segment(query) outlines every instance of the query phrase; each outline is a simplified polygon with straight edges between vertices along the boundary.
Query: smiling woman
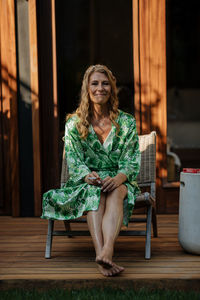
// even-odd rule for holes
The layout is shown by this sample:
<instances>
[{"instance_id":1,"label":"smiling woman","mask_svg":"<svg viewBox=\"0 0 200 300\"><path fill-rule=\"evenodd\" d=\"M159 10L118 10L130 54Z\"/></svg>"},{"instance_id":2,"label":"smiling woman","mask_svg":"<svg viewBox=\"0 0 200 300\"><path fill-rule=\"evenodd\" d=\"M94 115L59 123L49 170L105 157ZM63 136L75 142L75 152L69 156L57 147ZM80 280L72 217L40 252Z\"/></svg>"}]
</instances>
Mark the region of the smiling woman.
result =
<instances>
[{"instance_id":1,"label":"smiling woman","mask_svg":"<svg viewBox=\"0 0 200 300\"><path fill-rule=\"evenodd\" d=\"M91 101L91 105L93 112L93 117L91 121L91 123L101 143L103 144L109 134L111 130L111 121L109 118L107 108L107 103L110 97L111 93L111 86L107 77L104 73L96 72L95 72L90 76L88 88L89 96Z\"/></svg>"},{"instance_id":2,"label":"smiling woman","mask_svg":"<svg viewBox=\"0 0 200 300\"><path fill-rule=\"evenodd\" d=\"M82 84L80 103L75 113L67 116L65 130L65 150L67 163L69 170L69 179L62 189L52 190L45 193L43 199L43 218L51 219L68 220L77 218L87 211L87 217L88 225L93 241L96 253L96 261L99 267L100 272L105 276L112 276L122 272L124 268L113 263L112 259L114 248L114 244L123 223L127 225L133 209L135 200L137 195L140 191L135 180L139 172L140 162L140 155L137 131L134 117L118 109L118 100L116 90L116 80L112 73L106 66L100 65L93 65L86 70Z\"/></svg>"},{"instance_id":3,"label":"smiling woman","mask_svg":"<svg viewBox=\"0 0 200 300\"><path fill-rule=\"evenodd\" d=\"M108 99L109 100L111 92L111 87L108 79L106 75L102 73L96 72L94 72L90 77L88 90L90 98L91 101L95 104L99 104L101 105L107 103Z\"/></svg>"}]
</instances>

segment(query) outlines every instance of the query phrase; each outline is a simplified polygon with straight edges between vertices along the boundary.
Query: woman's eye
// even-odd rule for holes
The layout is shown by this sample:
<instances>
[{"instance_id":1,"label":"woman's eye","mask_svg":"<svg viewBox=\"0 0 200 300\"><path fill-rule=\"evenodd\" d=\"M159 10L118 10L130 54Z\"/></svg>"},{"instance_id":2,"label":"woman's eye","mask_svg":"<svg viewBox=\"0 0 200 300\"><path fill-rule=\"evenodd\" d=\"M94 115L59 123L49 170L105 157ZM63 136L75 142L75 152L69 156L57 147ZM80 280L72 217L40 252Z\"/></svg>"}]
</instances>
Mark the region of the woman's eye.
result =
<instances>
[{"instance_id":1,"label":"woman's eye","mask_svg":"<svg viewBox=\"0 0 200 300\"><path fill-rule=\"evenodd\" d=\"M96 82L92 82L91 85L96 86L98 86L100 84L101 86L101 83ZM107 82L102 82L102 83L103 86L107 86L111 83Z\"/></svg>"}]
</instances>

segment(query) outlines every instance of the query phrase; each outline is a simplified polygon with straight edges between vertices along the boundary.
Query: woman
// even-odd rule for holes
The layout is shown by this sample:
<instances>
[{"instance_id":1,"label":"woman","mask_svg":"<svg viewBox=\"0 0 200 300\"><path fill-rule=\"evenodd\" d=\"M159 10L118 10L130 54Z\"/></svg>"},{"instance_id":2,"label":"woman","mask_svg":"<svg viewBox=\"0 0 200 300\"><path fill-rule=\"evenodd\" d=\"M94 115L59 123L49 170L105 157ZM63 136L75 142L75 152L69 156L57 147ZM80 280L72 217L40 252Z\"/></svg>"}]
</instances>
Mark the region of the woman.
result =
<instances>
[{"instance_id":1,"label":"woman","mask_svg":"<svg viewBox=\"0 0 200 300\"><path fill-rule=\"evenodd\" d=\"M114 244L123 223L127 226L134 204L136 196L140 191L135 180L139 172L140 162L140 154L135 121L134 117L128 114L118 110L118 100L117 95L116 80L112 73L106 66L100 65L89 66L85 73L82 84L80 104L75 113L71 115L67 116L65 131L65 149L70 178L62 189L51 190L44 194L43 201L43 218L64 220L68 220L80 217L86 211L88 225L93 241L96 253L96 261L99 267L100 272L105 276L112 276L122 272L124 268L113 263L112 259L114 248Z\"/></svg>"}]
</instances>

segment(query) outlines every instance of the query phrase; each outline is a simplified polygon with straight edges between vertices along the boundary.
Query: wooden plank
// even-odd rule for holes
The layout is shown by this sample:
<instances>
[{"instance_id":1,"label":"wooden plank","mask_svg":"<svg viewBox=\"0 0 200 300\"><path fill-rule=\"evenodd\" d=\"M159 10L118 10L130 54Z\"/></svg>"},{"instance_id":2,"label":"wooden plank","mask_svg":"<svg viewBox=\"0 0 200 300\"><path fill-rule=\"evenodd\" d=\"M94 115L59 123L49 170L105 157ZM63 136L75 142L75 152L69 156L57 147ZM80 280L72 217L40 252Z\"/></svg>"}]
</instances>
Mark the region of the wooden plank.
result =
<instances>
[{"instance_id":1,"label":"wooden plank","mask_svg":"<svg viewBox=\"0 0 200 300\"><path fill-rule=\"evenodd\" d=\"M12 204L12 216L16 217L20 215L20 199L19 176L19 149L18 126L18 110L17 87L17 66L16 41L15 34L16 30L15 25L15 0L8 0L7 3L8 7L9 29L9 56L8 75L9 73L8 82L10 94L10 107L11 111L10 126L10 163L11 185L10 189L11 194Z\"/></svg>"},{"instance_id":2,"label":"wooden plank","mask_svg":"<svg viewBox=\"0 0 200 300\"><path fill-rule=\"evenodd\" d=\"M55 4L51 1L37 1L37 6L38 36L38 48L39 70L39 93L42 100L40 102L41 118L40 117L41 140L42 173L42 193L52 188L57 188L60 186L59 153L59 121L57 111L57 98L56 69L56 47L55 12Z\"/></svg>"},{"instance_id":3,"label":"wooden plank","mask_svg":"<svg viewBox=\"0 0 200 300\"><path fill-rule=\"evenodd\" d=\"M165 5L165 1L149 1L150 9L150 31L151 35L150 42L150 54L151 66L150 81L151 91L150 95L151 107L151 118L153 127L157 132L158 136L157 141L157 182L159 187L157 193L159 200L157 207L160 212L166 211L166 200L164 196L165 191L162 189L163 179L167 177L167 165L166 148L167 126L167 113L166 86L166 42Z\"/></svg>"},{"instance_id":4,"label":"wooden plank","mask_svg":"<svg viewBox=\"0 0 200 300\"><path fill-rule=\"evenodd\" d=\"M164 267L166 268L153 267L149 268L143 267L139 265L139 266L133 268L127 267L125 272L123 273L126 274L133 274L133 269L136 274L173 274L178 273L186 275L186 274L197 275L200 277L200 268L176 268ZM62 267L64 268L56 267L49 268L47 267L32 267L32 273L39 274L63 274L61 273L68 274L82 274L96 273L100 272L98 271L96 263L94 262L92 267L88 267L84 264L82 268L81 263L79 267L75 266L73 267ZM22 268L14 267L12 268L1 268L1 273L4 274L29 274L30 272L30 267L24 267Z\"/></svg>"},{"instance_id":5,"label":"wooden plank","mask_svg":"<svg viewBox=\"0 0 200 300\"><path fill-rule=\"evenodd\" d=\"M70 268L95 268L96 266L94 258L90 261L84 261L80 259L77 261L72 261L68 262L64 261L57 262L59 261L47 260L45 262L45 268L61 269ZM10 268L8 269L17 268L21 269L24 268L43 269L43 267L41 267L41 261L30 261L26 260L28 261L8 262L0 262L0 269L5 268ZM189 271L189 270L200 271L200 265L195 262L197 261L185 263L187 262L184 261L178 262L173 261L173 262L164 261L166 262L162 262L162 269L167 267L168 268L176 269L178 268ZM123 261L123 267L131 269L140 267L141 268L145 268L151 270L151 268L160 268L161 266L161 262L159 261L154 262L156 261L151 262L143 261L131 262L129 261L125 262ZM120 264L122 261L118 259L118 260L115 261Z\"/></svg>"},{"instance_id":6,"label":"wooden plank","mask_svg":"<svg viewBox=\"0 0 200 300\"><path fill-rule=\"evenodd\" d=\"M57 87L57 67L56 48L56 24L55 5L55 0L51 0L51 7L52 15L51 13L52 19L52 53L53 53L52 57L53 63L52 61L53 69L53 98L54 114L53 114L55 119L59 118L58 117L58 106ZM58 132L59 128L57 123L56 129L55 127L55 132Z\"/></svg>"},{"instance_id":7,"label":"wooden plank","mask_svg":"<svg viewBox=\"0 0 200 300\"><path fill-rule=\"evenodd\" d=\"M150 40L149 23L149 0L148 1L144 0L140 0L139 3L139 25L140 31L139 29L140 49L140 75L141 97L140 102L141 108L141 122L142 134L149 133L151 130L151 113L150 90L150 51L149 44Z\"/></svg>"},{"instance_id":8,"label":"wooden plank","mask_svg":"<svg viewBox=\"0 0 200 300\"><path fill-rule=\"evenodd\" d=\"M56 20L55 1L57 0L51 0L51 17L52 37L52 67L53 75L52 73L53 79L53 136L55 139L55 143L53 143L53 151L54 161L55 179L57 175L57 180L58 180L60 176L58 175L59 169L59 160L58 156L59 150L59 124L58 105L58 101L57 80L57 62L56 41ZM55 182L55 185L57 185L57 182Z\"/></svg>"},{"instance_id":9,"label":"wooden plank","mask_svg":"<svg viewBox=\"0 0 200 300\"><path fill-rule=\"evenodd\" d=\"M0 280L11 279L42 279L46 278L46 280L54 279L55 281L55 275L56 277L56 281L58 284L58 280L62 279L77 280L77 274L78 274L79 282L80 280L95 279L99 279L103 280L102 275L97 272L96 273L92 272L92 273L59 273L59 269L57 273L51 273L47 274L44 278L44 273L32 274L28 273L22 274L18 274L18 272L11 274L0 275ZM178 280L185 279L189 280L194 279L200 279L200 275L198 274L191 274L190 279L188 279L188 274L186 273L187 274L180 272L181 273L176 272L178 273L170 274L170 278L168 273L159 274L157 273L150 273L146 274L146 273L137 274L137 276L133 273L123 273L120 277L120 281L118 276L118 284L122 283L123 285L123 280L124 278L137 280L138 279L154 279L159 281L160 279L180 279ZM99 283L96 281L92 283L95 286ZM168 288L168 285L165 285L165 289ZM112 278L112 280L117 280L114 278ZM152 281L152 283L152 288L154 285Z\"/></svg>"},{"instance_id":10,"label":"wooden plank","mask_svg":"<svg viewBox=\"0 0 200 300\"><path fill-rule=\"evenodd\" d=\"M132 3L132 7L133 33L133 62L134 82L134 108L137 127L138 132L140 135L142 131L141 108L141 100L140 102L141 96L141 89L140 80L141 82L140 73L140 43L139 34L140 30L139 23L139 1L137 0L133 0Z\"/></svg>"},{"instance_id":11,"label":"wooden plank","mask_svg":"<svg viewBox=\"0 0 200 300\"><path fill-rule=\"evenodd\" d=\"M0 30L1 42L1 104L1 170L3 177L1 180L4 194L0 196L4 198L3 208L1 208L1 213L8 214L12 214L14 216L19 216L20 202L19 179L19 157L18 138L17 91L17 78L16 55L15 26L15 5L14 0L9 0L7 1L1 0L0 4L1 18Z\"/></svg>"},{"instance_id":12,"label":"wooden plank","mask_svg":"<svg viewBox=\"0 0 200 300\"><path fill-rule=\"evenodd\" d=\"M33 143L33 151L34 185L34 210L35 216L41 216L41 160L40 147L41 149L40 140L40 114L39 91L39 85L38 78L39 80L38 67L38 60L37 29L36 5L36 0L29 0L29 24L30 46L30 65L31 75L30 73L31 81L31 89L32 111L32 121Z\"/></svg>"},{"instance_id":13,"label":"wooden plank","mask_svg":"<svg viewBox=\"0 0 200 300\"><path fill-rule=\"evenodd\" d=\"M162 189L163 179L166 178L167 173L166 162L167 164L166 155L167 118L166 95L166 37L165 31L166 27L165 20L165 1L149 0L133 0L133 41L134 63L135 111L136 113L137 125L140 135L155 130L157 133L157 186L157 208L159 213L167 212L167 208L166 203L167 199L166 190Z\"/></svg>"},{"instance_id":14,"label":"wooden plank","mask_svg":"<svg viewBox=\"0 0 200 300\"><path fill-rule=\"evenodd\" d=\"M1 5L0 9L1 13L0 26L1 34L0 32L1 42L1 70L0 68L1 74L1 121L2 141L1 139L2 145L2 149L1 149L3 156L2 162L3 166L3 178L4 176L3 185L3 191L4 189L2 208L0 208L0 214L10 214L11 208L11 196L10 191L11 187L10 184L11 180L10 175L10 124L11 112L10 101L9 78L9 58L10 60L9 51L9 23L8 8L8 4L6 0L1 0L0 5Z\"/></svg>"},{"instance_id":15,"label":"wooden plank","mask_svg":"<svg viewBox=\"0 0 200 300\"><path fill-rule=\"evenodd\" d=\"M4 263L8 263L7 266L11 263L22 262L40 262L47 264L61 263L72 262L74 263L83 262L83 257L87 262L94 261L95 255L89 257L87 252L84 252L80 258L80 252L55 252L53 258L47 261L44 257L44 251L31 252L31 251L22 254L22 251L16 251L14 256L10 253L6 251L1 251L1 256L0 261ZM176 263L181 262L185 264L185 266L190 266L190 263L195 263L193 264L199 265L200 257L198 256L188 254L187 257L181 252L173 251L175 252L170 251L170 255L166 252L162 254L156 251L156 255L153 255L153 261L160 264L167 263ZM115 261L122 264L128 263L133 259L133 255L125 255L127 256L114 257ZM139 257L137 252L134 256L134 263L140 262L144 262L144 257Z\"/></svg>"},{"instance_id":16,"label":"wooden plank","mask_svg":"<svg viewBox=\"0 0 200 300\"><path fill-rule=\"evenodd\" d=\"M3 171L4 169L3 160L4 162L3 155L3 134L2 117L3 113L2 108L3 101L2 96L2 87L1 70L1 66L0 68L0 182L2 183L2 187L0 190L0 209L2 209L4 202L4 191L3 186L5 186L4 181ZM0 66L2 65L1 62L1 49L2 45L1 34L1 29L2 23L0 22ZM2 6L2 0L0 0L0 20L2 19L1 12L2 14L1 4Z\"/></svg>"}]
</instances>

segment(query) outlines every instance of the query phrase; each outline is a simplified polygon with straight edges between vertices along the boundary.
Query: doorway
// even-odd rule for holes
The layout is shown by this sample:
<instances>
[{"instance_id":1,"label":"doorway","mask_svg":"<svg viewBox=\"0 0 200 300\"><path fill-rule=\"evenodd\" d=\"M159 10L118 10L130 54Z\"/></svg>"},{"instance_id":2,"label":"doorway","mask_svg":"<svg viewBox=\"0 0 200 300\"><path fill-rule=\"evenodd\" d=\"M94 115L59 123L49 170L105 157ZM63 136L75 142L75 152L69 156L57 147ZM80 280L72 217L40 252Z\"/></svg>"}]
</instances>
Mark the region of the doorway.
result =
<instances>
[{"instance_id":1,"label":"doorway","mask_svg":"<svg viewBox=\"0 0 200 300\"><path fill-rule=\"evenodd\" d=\"M74 1L56 1L56 9L57 63L58 85L58 97L60 120L60 131L63 135L66 114L74 111L77 107L79 100L79 95L83 74L89 65L98 63L104 64L110 68L117 80L118 93L121 109L130 113L134 114L134 94L133 71L132 19L132 1L116 0L113 7L113 1L99 0L95 1L91 0L78 0Z\"/></svg>"}]
</instances>

